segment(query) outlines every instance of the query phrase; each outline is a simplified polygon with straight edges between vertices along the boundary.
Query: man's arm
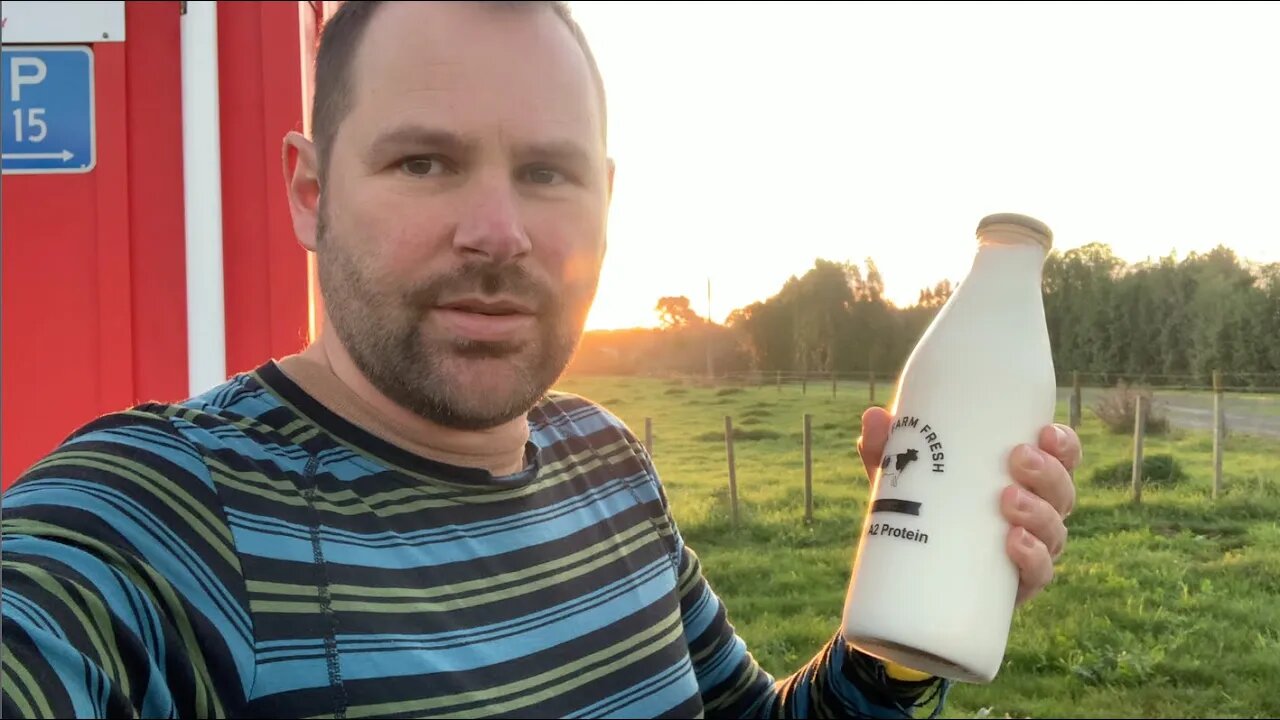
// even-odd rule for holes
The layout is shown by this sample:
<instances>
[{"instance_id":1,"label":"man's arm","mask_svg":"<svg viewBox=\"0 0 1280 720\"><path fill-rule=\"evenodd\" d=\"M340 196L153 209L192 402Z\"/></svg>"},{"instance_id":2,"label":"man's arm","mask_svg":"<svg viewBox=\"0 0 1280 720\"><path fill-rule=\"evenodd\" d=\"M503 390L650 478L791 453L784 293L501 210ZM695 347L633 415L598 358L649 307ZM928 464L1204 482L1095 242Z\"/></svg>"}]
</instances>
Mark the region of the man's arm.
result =
<instances>
[{"instance_id":1,"label":"man's arm","mask_svg":"<svg viewBox=\"0 0 1280 720\"><path fill-rule=\"evenodd\" d=\"M106 416L86 426L20 478L5 494L2 549L3 717L215 717L236 713L244 703L254 675L253 636L239 561L208 470L198 449L165 417L137 410Z\"/></svg>"},{"instance_id":2,"label":"man's arm","mask_svg":"<svg viewBox=\"0 0 1280 720\"><path fill-rule=\"evenodd\" d=\"M623 431L656 491L679 564L678 588L684 630L707 717L743 718L912 717L916 710L934 703L934 716L941 712L949 682L898 668L890 675L883 663L849 646L838 632L811 661L794 674L778 682L758 665L728 620L725 606L706 581L696 554L684 544L648 451L627 431Z\"/></svg>"},{"instance_id":3,"label":"man's arm","mask_svg":"<svg viewBox=\"0 0 1280 720\"><path fill-rule=\"evenodd\" d=\"M763 718L912 717L915 710L936 701L935 715L941 710L948 685L935 677L916 681L890 679L880 661L854 650L837 633L803 669L778 682L759 666L727 619L726 608L703 577L696 554L686 547L682 549L679 589L684 629L708 717Z\"/></svg>"}]
</instances>

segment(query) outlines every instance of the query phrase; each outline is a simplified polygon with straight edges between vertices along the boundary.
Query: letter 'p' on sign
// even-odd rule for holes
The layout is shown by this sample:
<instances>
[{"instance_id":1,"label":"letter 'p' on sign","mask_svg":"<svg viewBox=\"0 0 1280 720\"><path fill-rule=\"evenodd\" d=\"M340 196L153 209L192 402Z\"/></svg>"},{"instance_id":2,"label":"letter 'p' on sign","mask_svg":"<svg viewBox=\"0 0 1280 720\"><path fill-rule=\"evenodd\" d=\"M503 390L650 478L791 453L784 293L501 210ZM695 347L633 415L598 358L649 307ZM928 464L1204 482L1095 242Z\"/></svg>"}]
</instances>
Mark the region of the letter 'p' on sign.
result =
<instances>
[{"instance_id":1,"label":"letter 'p' on sign","mask_svg":"<svg viewBox=\"0 0 1280 720\"><path fill-rule=\"evenodd\" d=\"M13 103L21 103L21 93L23 85L37 85L43 82L47 75L47 64L38 57L29 56L25 57L15 56L10 64L10 98Z\"/></svg>"}]
</instances>

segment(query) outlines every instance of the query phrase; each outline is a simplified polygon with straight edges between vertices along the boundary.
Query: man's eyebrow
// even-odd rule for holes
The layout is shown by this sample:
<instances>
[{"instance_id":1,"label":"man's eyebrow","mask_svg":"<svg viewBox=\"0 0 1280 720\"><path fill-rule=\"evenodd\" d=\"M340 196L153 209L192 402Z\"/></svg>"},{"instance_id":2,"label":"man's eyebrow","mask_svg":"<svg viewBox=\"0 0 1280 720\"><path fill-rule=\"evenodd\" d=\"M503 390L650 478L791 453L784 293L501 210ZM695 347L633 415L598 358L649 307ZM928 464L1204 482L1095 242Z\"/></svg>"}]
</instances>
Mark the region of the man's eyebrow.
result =
<instances>
[{"instance_id":1,"label":"man's eyebrow","mask_svg":"<svg viewBox=\"0 0 1280 720\"><path fill-rule=\"evenodd\" d=\"M540 159L547 159L577 166L589 166L592 161L590 153L579 143L571 140L553 140L542 142L534 142L520 145L517 149L519 155Z\"/></svg>"},{"instance_id":2,"label":"man's eyebrow","mask_svg":"<svg viewBox=\"0 0 1280 720\"><path fill-rule=\"evenodd\" d=\"M416 148L428 147L459 155L475 145L456 133L450 131L415 125L405 125L390 129L377 136L370 146L369 157L380 157L393 152Z\"/></svg>"},{"instance_id":3,"label":"man's eyebrow","mask_svg":"<svg viewBox=\"0 0 1280 720\"><path fill-rule=\"evenodd\" d=\"M376 137L370 145L367 157L379 159L396 153L428 148L460 157L473 152L479 143L452 131L417 125L402 125L385 131ZM552 139L516 144L513 150L517 157L558 162L580 167L591 166L592 156L582 144L570 139Z\"/></svg>"}]
</instances>

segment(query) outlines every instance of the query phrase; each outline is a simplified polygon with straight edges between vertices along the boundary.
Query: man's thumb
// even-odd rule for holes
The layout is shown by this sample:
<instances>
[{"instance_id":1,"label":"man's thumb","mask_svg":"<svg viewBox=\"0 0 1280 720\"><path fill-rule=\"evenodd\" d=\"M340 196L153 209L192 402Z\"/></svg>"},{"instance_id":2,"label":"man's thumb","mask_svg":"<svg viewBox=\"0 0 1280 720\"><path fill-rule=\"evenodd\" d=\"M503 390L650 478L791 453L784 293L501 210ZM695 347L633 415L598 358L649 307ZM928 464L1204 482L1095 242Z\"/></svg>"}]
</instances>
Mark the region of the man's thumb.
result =
<instances>
[{"instance_id":1,"label":"man's thumb","mask_svg":"<svg viewBox=\"0 0 1280 720\"><path fill-rule=\"evenodd\" d=\"M862 414L861 433L857 442L857 447L869 480L874 483L877 468L881 460L888 437L891 423L891 417L887 410L873 405Z\"/></svg>"}]
</instances>

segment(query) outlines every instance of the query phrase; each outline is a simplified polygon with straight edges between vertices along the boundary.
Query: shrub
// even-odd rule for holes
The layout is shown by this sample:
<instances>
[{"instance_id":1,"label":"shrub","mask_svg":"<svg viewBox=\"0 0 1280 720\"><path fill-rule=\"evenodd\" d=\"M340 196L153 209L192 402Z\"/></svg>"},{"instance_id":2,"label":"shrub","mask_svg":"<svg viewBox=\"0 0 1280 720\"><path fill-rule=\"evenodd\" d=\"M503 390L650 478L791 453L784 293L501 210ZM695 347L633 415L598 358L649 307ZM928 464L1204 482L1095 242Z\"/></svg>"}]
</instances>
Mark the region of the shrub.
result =
<instances>
[{"instance_id":1,"label":"shrub","mask_svg":"<svg viewBox=\"0 0 1280 720\"><path fill-rule=\"evenodd\" d=\"M1157 454L1143 457L1143 487L1171 487L1189 478L1177 459L1168 454ZM1092 484L1105 487L1119 488L1128 487L1132 484L1132 460L1128 459L1096 468L1090 479Z\"/></svg>"},{"instance_id":2,"label":"shrub","mask_svg":"<svg viewBox=\"0 0 1280 720\"><path fill-rule=\"evenodd\" d=\"M1147 401L1146 432L1152 435L1163 435L1169 431L1169 422L1161 407L1152 401L1153 397L1150 388L1133 388L1122 382L1117 387L1104 392L1092 408L1094 415L1115 434L1133 433L1135 423L1136 402L1139 395Z\"/></svg>"}]
</instances>

